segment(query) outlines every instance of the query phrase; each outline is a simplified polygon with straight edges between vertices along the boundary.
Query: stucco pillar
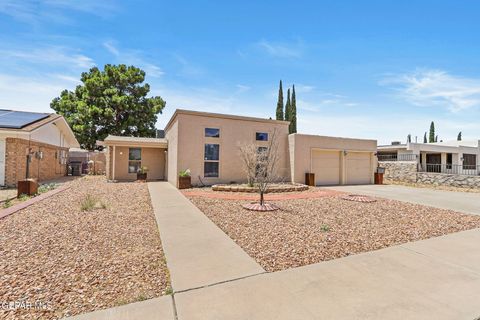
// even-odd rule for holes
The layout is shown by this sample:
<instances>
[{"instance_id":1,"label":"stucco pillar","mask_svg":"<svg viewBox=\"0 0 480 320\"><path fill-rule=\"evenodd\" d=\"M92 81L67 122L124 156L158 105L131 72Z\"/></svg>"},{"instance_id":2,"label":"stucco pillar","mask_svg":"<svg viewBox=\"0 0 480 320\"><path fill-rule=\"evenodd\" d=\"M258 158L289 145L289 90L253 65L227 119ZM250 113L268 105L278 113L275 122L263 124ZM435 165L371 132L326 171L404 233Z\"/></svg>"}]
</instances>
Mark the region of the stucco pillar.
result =
<instances>
[{"instance_id":1,"label":"stucco pillar","mask_svg":"<svg viewBox=\"0 0 480 320\"><path fill-rule=\"evenodd\" d=\"M444 152L442 152L441 155L441 172L445 172L446 170L447 154Z\"/></svg>"}]
</instances>

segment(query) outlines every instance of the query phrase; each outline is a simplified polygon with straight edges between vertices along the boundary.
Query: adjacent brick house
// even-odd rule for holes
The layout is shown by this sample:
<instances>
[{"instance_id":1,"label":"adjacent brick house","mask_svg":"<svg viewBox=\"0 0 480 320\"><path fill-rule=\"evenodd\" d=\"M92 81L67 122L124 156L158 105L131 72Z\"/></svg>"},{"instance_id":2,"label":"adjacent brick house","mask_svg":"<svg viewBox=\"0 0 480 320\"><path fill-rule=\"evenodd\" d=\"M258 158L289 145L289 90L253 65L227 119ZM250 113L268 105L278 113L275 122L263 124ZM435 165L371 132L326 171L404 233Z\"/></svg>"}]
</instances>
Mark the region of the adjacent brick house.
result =
<instances>
[{"instance_id":1,"label":"adjacent brick house","mask_svg":"<svg viewBox=\"0 0 480 320\"><path fill-rule=\"evenodd\" d=\"M58 178L67 174L68 151L70 147L78 147L79 145L73 133L63 117L56 114L25 112L0 109L0 186L15 186L18 180L27 178L27 158L30 158L28 178L34 178L40 181Z\"/></svg>"}]
</instances>

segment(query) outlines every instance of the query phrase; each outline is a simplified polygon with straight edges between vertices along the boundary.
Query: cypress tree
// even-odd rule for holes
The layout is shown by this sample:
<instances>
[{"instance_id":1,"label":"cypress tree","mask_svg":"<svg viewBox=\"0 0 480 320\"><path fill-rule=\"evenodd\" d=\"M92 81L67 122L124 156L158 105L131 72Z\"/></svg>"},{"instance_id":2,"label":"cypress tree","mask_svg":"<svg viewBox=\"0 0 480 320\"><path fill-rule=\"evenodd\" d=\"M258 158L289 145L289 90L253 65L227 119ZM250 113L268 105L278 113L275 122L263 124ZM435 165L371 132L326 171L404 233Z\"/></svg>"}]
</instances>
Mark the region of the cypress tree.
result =
<instances>
[{"instance_id":1,"label":"cypress tree","mask_svg":"<svg viewBox=\"0 0 480 320\"><path fill-rule=\"evenodd\" d=\"M438 135L435 136L435 141L433 142L438 142Z\"/></svg>"},{"instance_id":2,"label":"cypress tree","mask_svg":"<svg viewBox=\"0 0 480 320\"><path fill-rule=\"evenodd\" d=\"M291 103L291 121L289 129L289 133L296 133L297 131L297 118L296 99L295 88L293 84Z\"/></svg>"},{"instance_id":3,"label":"cypress tree","mask_svg":"<svg viewBox=\"0 0 480 320\"><path fill-rule=\"evenodd\" d=\"M430 126L429 137L429 143L431 143L435 142L435 126L433 121L432 121Z\"/></svg>"},{"instance_id":4,"label":"cypress tree","mask_svg":"<svg viewBox=\"0 0 480 320\"><path fill-rule=\"evenodd\" d=\"M407 143L411 143L411 134L408 134L407 137Z\"/></svg>"},{"instance_id":5,"label":"cypress tree","mask_svg":"<svg viewBox=\"0 0 480 320\"><path fill-rule=\"evenodd\" d=\"M291 106L290 93L290 89L288 89L287 92L287 99L285 107L285 115L284 120L287 121L291 121Z\"/></svg>"},{"instance_id":6,"label":"cypress tree","mask_svg":"<svg viewBox=\"0 0 480 320\"><path fill-rule=\"evenodd\" d=\"M423 143L427 143L428 142L427 139L427 134L425 131L424 136Z\"/></svg>"},{"instance_id":7,"label":"cypress tree","mask_svg":"<svg viewBox=\"0 0 480 320\"><path fill-rule=\"evenodd\" d=\"M457 137L457 141L461 141L462 139L462 132L459 132Z\"/></svg>"},{"instance_id":8,"label":"cypress tree","mask_svg":"<svg viewBox=\"0 0 480 320\"><path fill-rule=\"evenodd\" d=\"M284 120L283 101L283 95L282 80L280 80L279 86L278 99L276 111L276 120Z\"/></svg>"}]
</instances>

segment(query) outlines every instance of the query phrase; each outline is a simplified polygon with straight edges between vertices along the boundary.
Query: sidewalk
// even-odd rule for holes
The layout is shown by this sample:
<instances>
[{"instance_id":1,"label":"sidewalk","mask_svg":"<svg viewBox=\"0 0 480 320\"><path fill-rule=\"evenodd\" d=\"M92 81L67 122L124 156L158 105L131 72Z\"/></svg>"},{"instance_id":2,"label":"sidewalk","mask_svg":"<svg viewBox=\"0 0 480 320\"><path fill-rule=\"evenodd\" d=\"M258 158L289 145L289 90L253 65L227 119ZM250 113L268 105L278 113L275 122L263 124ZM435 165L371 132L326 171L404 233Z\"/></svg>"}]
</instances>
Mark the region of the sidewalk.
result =
<instances>
[{"instance_id":1,"label":"sidewalk","mask_svg":"<svg viewBox=\"0 0 480 320\"><path fill-rule=\"evenodd\" d=\"M171 277L171 281L174 292L178 292L250 276L265 272L262 267L249 256L229 237L224 233L174 187L169 182L149 182L148 185L167 262Z\"/></svg>"},{"instance_id":2,"label":"sidewalk","mask_svg":"<svg viewBox=\"0 0 480 320\"><path fill-rule=\"evenodd\" d=\"M378 320L400 319L437 320L458 319L473 320L480 316L480 251L478 245L480 241L480 230L476 229L432 239L411 243L298 268L266 274L175 295L176 307L178 319L198 320L211 319L243 319L256 320L275 319L282 320L333 319L338 320L367 319Z\"/></svg>"}]
</instances>

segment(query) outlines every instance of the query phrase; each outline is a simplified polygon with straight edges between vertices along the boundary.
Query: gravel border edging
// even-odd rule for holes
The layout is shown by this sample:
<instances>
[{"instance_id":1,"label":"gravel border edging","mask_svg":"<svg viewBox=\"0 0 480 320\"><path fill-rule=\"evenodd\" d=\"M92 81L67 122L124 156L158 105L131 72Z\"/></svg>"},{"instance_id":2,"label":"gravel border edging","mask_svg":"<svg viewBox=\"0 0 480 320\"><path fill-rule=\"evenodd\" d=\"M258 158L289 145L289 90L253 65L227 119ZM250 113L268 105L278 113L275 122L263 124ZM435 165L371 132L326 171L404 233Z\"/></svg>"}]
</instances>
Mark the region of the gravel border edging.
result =
<instances>
[{"instance_id":1,"label":"gravel border edging","mask_svg":"<svg viewBox=\"0 0 480 320\"><path fill-rule=\"evenodd\" d=\"M254 193L258 192L258 188L245 186L217 184L212 186L212 191L235 192L241 192ZM269 187L265 193L271 193L292 192L305 191L309 189L308 185L298 184L293 185L287 185L275 186Z\"/></svg>"},{"instance_id":2,"label":"gravel border edging","mask_svg":"<svg viewBox=\"0 0 480 320\"><path fill-rule=\"evenodd\" d=\"M55 189L39 195L31 198L25 201L8 208L0 210L0 219L1 219L14 213L18 211L26 208L38 202L46 199L54 195L66 190L70 188L71 187L67 185L65 186L61 186Z\"/></svg>"}]
</instances>

